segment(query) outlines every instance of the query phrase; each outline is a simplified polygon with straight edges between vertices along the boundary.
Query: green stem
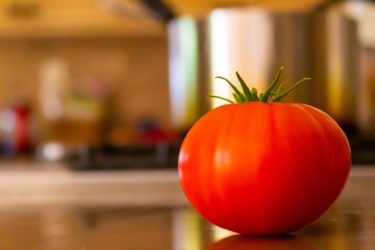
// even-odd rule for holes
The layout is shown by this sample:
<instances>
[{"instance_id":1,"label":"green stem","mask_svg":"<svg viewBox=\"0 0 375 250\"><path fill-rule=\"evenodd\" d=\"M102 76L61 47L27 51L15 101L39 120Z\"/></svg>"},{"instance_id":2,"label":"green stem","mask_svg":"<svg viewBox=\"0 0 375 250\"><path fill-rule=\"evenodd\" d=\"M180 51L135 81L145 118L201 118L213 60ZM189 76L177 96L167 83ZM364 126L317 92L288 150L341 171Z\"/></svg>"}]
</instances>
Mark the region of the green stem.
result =
<instances>
[{"instance_id":1,"label":"green stem","mask_svg":"<svg viewBox=\"0 0 375 250\"><path fill-rule=\"evenodd\" d=\"M238 72L236 72L236 74L237 78L240 83L247 101L254 101L253 95L252 94L246 83L244 81Z\"/></svg>"},{"instance_id":2,"label":"green stem","mask_svg":"<svg viewBox=\"0 0 375 250\"><path fill-rule=\"evenodd\" d=\"M237 103L239 103L243 102L239 96L235 93L232 94L236 102Z\"/></svg>"},{"instance_id":3,"label":"green stem","mask_svg":"<svg viewBox=\"0 0 375 250\"><path fill-rule=\"evenodd\" d=\"M232 104L238 103L249 102L258 102L256 101L265 102L279 102L292 91L304 81L312 79L307 77L300 80L295 83L289 88L281 93L285 83L278 84L284 67L280 67L273 80L269 86L264 93L258 93L257 88L250 88L245 82L239 73L240 72L236 72L236 76L241 86L243 92L240 91L235 85L231 83L228 79L221 76L217 76L216 78L221 79L227 82L234 91L232 94L235 101L222 97L213 95L209 97L221 99L228 102Z\"/></svg>"},{"instance_id":4,"label":"green stem","mask_svg":"<svg viewBox=\"0 0 375 250\"><path fill-rule=\"evenodd\" d=\"M211 98L215 98L223 100L228 102L232 104L233 104L235 103L231 100L220 96L210 95Z\"/></svg>"},{"instance_id":5,"label":"green stem","mask_svg":"<svg viewBox=\"0 0 375 250\"><path fill-rule=\"evenodd\" d=\"M309 80L311 80L311 78L307 78L309 77L305 78L304 78L300 80L293 85L288 89L279 95L275 97L272 101L272 102L276 102L279 101L287 95L292 91L299 85L304 81Z\"/></svg>"},{"instance_id":6,"label":"green stem","mask_svg":"<svg viewBox=\"0 0 375 250\"><path fill-rule=\"evenodd\" d=\"M243 95L229 80L225 78L220 76L216 76L216 78L221 79L227 82L234 91L238 96L240 98L241 102L245 102L246 101L244 96Z\"/></svg>"},{"instance_id":7,"label":"green stem","mask_svg":"<svg viewBox=\"0 0 375 250\"><path fill-rule=\"evenodd\" d=\"M257 94L257 89L253 88L251 90L252 95L254 99L254 101L259 101L258 92Z\"/></svg>"},{"instance_id":8,"label":"green stem","mask_svg":"<svg viewBox=\"0 0 375 250\"><path fill-rule=\"evenodd\" d=\"M268 99L270 96L273 90L276 86L280 78L282 72L284 68L284 66L282 66L276 74L274 78L274 79L271 84L267 89L261 99L261 101L266 102L268 101Z\"/></svg>"},{"instance_id":9,"label":"green stem","mask_svg":"<svg viewBox=\"0 0 375 250\"><path fill-rule=\"evenodd\" d=\"M285 84L285 82L282 82L278 87L276 91L275 92L276 95L279 95L280 91L281 91Z\"/></svg>"}]
</instances>

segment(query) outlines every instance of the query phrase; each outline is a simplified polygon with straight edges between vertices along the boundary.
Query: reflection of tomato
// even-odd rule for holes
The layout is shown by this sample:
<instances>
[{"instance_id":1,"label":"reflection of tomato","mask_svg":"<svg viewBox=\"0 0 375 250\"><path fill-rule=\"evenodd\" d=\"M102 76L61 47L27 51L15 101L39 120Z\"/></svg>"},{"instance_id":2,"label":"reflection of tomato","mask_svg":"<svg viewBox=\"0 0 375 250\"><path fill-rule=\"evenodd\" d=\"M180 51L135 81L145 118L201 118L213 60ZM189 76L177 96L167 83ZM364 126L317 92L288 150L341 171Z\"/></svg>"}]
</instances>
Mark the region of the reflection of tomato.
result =
<instances>
[{"instance_id":1,"label":"reflection of tomato","mask_svg":"<svg viewBox=\"0 0 375 250\"><path fill-rule=\"evenodd\" d=\"M300 239L296 237L290 236L271 238L264 237L256 238L242 236L238 235L234 235L223 239L209 246L206 250L250 250L248 249L257 250L310 250L314 249L309 243Z\"/></svg>"},{"instance_id":2,"label":"reflection of tomato","mask_svg":"<svg viewBox=\"0 0 375 250\"><path fill-rule=\"evenodd\" d=\"M201 215L211 222L221 227L244 234L254 234L258 235L286 233L296 230L318 218L337 198L348 176L351 163L351 155L349 145L344 134L337 124L325 113L308 105L266 102L247 102L243 103L225 105L210 111L199 120L188 133L181 147L179 158L179 173L181 186L192 205Z\"/></svg>"}]
</instances>

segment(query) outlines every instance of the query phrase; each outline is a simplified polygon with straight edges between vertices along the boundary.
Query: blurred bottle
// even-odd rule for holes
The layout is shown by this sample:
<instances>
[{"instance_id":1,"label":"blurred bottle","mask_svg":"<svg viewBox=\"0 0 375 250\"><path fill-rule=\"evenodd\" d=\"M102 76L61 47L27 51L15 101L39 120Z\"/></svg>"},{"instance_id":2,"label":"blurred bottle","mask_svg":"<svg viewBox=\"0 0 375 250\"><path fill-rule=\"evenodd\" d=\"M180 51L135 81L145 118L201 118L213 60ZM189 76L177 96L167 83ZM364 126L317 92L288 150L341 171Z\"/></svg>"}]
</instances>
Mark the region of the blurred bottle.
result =
<instances>
[{"instance_id":1,"label":"blurred bottle","mask_svg":"<svg viewBox=\"0 0 375 250\"><path fill-rule=\"evenodd\" d=\"M15 105L0 112L0 126L2 138L2 153L6 155L16 155L29 152L30 147L31 143L31 134L30 127L31 129L30 108L26 105Z\"/></svg>"},{"instance_id":2,"label":"blurred bottle","mask_svg":"<svg viewBox=\"0 0 375 250\"><path fill-rule=\"evenodd\" d=\"M41 142L55 141L67 144L87 144L98 143L102 139L103 129L103 125L107 109L106 105L112 93L112 89L106 80L101 78L94 73L87 73L73 78L72 69L67 61L61 58L52 58L45 61L40 67L39 73L38 104L40 121L40 129L39 137Z\"/></svg>"},{"instance_id":3,"label":"blurred bottle","mask_svg":"<svg viewBox=\"0 0 375 250\"><path fill-rule=\"evenodd\" d=\"M58 140L56 133L58 132L56 127L63 117L63 100L66 93L66 87L70 80L70 70L66 61L59 58L51 58L46 60L39 66L38 93L38 103L37 108L38 118L38 137L40 141Z\"/></svg>"},{"instance_id":4,"label":"blurred bottle","mask_svg":"<svg viewBox=\"0 0 375 250\"><path fill-rule=\"evenodd\" d=\"M66 87L70 80L70 71L68 65L64 60L57 58L47 59L40 67L39 72L39 82L38 95L40 110L43 116L46 120L53 121L59 120L62 116L63 110L63 98Z\"/></svg>"}]
</instances>

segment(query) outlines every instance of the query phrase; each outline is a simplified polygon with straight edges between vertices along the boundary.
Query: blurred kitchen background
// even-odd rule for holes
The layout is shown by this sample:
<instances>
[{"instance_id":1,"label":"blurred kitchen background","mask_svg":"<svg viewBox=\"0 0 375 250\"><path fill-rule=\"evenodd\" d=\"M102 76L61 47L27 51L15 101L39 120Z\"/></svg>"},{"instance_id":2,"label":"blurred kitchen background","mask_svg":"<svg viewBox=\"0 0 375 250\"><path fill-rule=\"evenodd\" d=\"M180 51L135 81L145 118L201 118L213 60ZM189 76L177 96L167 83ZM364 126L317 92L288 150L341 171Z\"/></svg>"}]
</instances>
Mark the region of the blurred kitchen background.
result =
<instances>
[{"instance_id":1,"label":"blurred kitchen background","mask_svg":"<svg viewBox=\"0 0 375 250\"><path fill-rule=\"evenodd\" d=\"M230 97L230 89L222 82L213 79L219 74L234 81L236 69L250 85L263 91L281 65L286 67L283 79L290 84L308 75L312 80L301 85L287 100L308 103L323 109L336 119L348 135L352 147L354 168L342 199L317 223L306 228L295 236L276 239L254 239L240 248L213 245L210 249L248 249L250 245L264 249L328 249L374 249L373 231L374 204L375 120L375 1L292 0L13 0L0 0L0 235L0 249L149 249L197 250L232 233L205 222L188 204L179 186L177 172L177 156L180 143L186 132L199 117L222 102L207 97L212 94ZM306 238L314 247L304 246Z\"/></svg>"},{"instance_id":2,"label":"blurred kitchen background","mask_svg":"<svg viewBox=\"0 0 375 250\"><path fill-rule=\"evenodd\" d=\"M1 0L0 8L0 153L5 162L23 159L35 161L62 161L77 169L115 169L139 166L176 167L178 146L189 127L203 114L222 102L207 98L211 94L230 97L230 90L222 82L214 81L214 76L219 75L235 80L235 70L239 71L250 85L262 90L271 80L275 71L282 65L286 66L284 80L289 84L305 76L312 76L312 81L305 83L289 97L289 101L309 103L324 110L333 116L348 134L353 148L353 161L361 163L375 162L375 39L375 3L371 1L339 1L307 0L303 1L213 0L196 1L152 0Z\"/></svg>"}]
</instances>

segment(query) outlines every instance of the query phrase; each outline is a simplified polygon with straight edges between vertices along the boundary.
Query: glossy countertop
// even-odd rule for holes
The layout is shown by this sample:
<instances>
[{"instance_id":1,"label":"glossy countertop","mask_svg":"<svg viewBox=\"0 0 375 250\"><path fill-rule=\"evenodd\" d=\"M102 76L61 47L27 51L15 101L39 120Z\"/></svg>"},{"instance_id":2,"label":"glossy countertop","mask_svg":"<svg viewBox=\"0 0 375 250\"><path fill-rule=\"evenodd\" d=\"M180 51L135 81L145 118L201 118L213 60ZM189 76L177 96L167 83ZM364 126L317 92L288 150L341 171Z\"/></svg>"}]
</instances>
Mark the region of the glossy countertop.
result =
<instances>
[{"instance_id":1,"label":"glossy countertop","mask_svg":"<svg viewBox=\"0 0 375 250\"><path fill-rule=\"evenodd\" d=\"M0 249L85 250L91 249L158 250L238 250L246 249L267 250L275 249L318 250L370 250L375 249L375 167L353 167L347 184L342 194L332 207L317 221L294 233L284 236L256 238L240 236L214 226L204 220L186 203L178 186L177 178L172 181L173 174L169 173L170 177L164 179L159 176L159 187L154 190L153 196L154 202L137 202L137 198L132 199L127 198L127 202L91 203L80 202L72 203L63 202L52 203L21 203L10 205L3 202L0 207ZM134 186L126 191L129 197L140 195L143 191L149 192L150 188L145 187L145 176L138 187ZM85 181L74 180L84 186L84 182L95 181L86 179ZM165 192L170 192L170 199L165 199ZM109 191L116 191L116 183ZM103 183L110 181L103 177ZM166 186L162 188L162 182L166 182ZM177 197L177 201L173 201L172 197ZM160 202L156 202L158 198L160 193Z\"/></svg>"},{"instance_id":2,"label":"glossy countertop","mask_svg":"<svg viewBox=\"0 0 375 250\"><path fill-rule=\"evenodd\" d=\"M34 206L38 205L79 206L136 206L181 205L186 205L187 201L184 196L180 188L178 181L177 171L173 169L139 170L113 171L72 171L67 165L58 163L47 163L23 161L15 162L0 162L0 207L9 206Z\"/></svg>"}]
</instances>

